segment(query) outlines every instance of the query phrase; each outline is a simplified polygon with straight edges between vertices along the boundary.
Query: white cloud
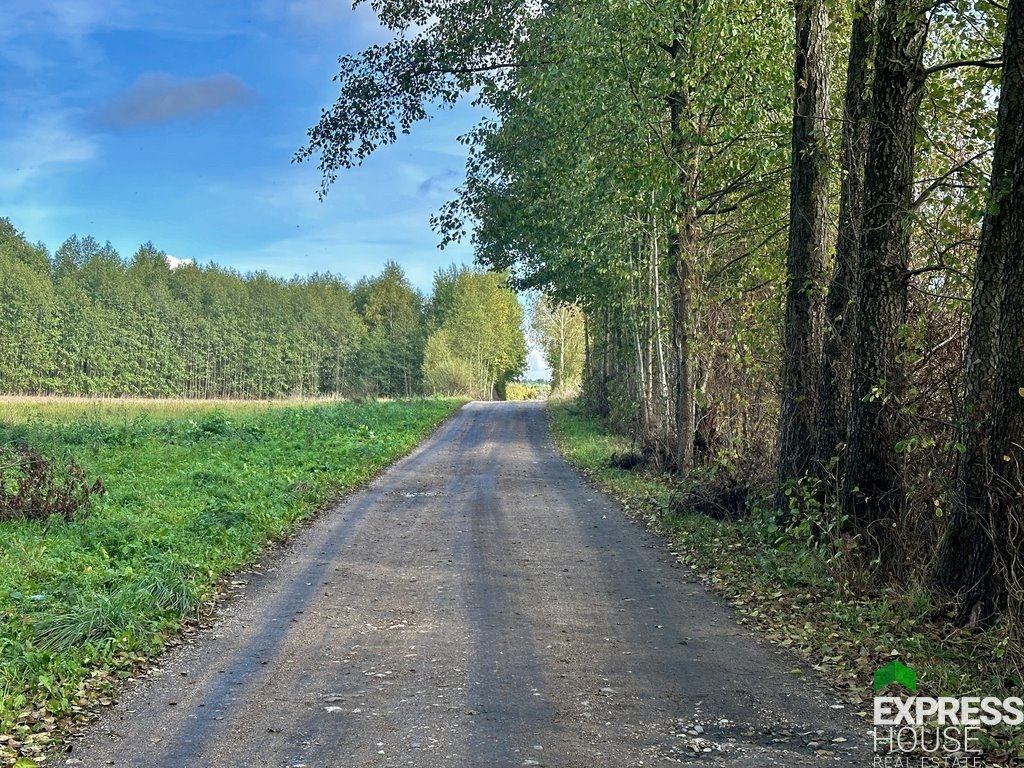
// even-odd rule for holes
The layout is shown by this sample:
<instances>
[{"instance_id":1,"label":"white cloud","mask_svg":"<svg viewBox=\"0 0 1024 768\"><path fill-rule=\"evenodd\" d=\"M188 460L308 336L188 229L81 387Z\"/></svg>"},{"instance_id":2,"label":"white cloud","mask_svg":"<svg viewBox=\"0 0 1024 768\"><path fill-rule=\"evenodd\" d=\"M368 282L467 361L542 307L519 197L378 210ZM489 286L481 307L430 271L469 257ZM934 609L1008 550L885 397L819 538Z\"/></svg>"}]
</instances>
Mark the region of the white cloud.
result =
<instances>
[{"instance_id":1,"label":"white cloud","mask_svg":"<svg viewBox=\"0 0 1024 768\"><path fill-rule=\"evenodd\" d=\"M189 258L178 258L172 255L166 254L165 259L171 271L185 265L190 265L194 263L193 259Z\"/></svg>"},{"instance_id":2,"label":"white cloud","mask_svg":"<svg viewBox=\"0 0 1024 768\"><path fill-rule=\"evenodd\" d=\"M527 361L527 369L523 377L529 379L549 379L551 376L551 369L541 351L534 347L529 350Z\"/></svg>"}]
</instances>

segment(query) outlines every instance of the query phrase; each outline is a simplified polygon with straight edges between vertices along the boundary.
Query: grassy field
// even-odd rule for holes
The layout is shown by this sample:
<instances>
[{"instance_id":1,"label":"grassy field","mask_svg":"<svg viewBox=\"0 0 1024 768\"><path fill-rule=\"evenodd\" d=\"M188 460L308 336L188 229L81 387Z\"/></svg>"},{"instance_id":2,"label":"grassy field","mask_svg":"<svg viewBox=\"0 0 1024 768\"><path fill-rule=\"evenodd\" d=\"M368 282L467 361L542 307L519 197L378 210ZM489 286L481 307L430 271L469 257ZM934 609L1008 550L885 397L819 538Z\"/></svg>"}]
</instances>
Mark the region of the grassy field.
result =
<instances>
[{"instance_id":1,"label":"grassy field","mask_svg":"<svg viewBox=\"0 0 1024 768\"><path fill-rule=\"evenodd\" d=\"M0 762L42 751L62 718L75 717L96 702L104 703L117 676L129 676L142 660L158 652L190 618L197 619L215 595L219 578L250 563L268 543L286 536L299 522L410 450L460 405L457 400L426 400L405 402L284 404L91 401L53 401L17 398L0 400L0 447L30 448L65 463L69 455L82 466L89 482L100 476L107 491L74 519L12 520L0 523Z\"/></svg>"},{"instance_id":2,"label":"grassy field","mask_svg":"<svg viewBox=\"0 0 1024 768\"><path fill-rule=\"evenodd\" d=\"M670 478L609 466L612 452L625 453L633 447L626 438L612 434L596 420L580 413L571 401L550 402L549 411L555 440L564 456L601 488L618 499L629 513L668 536L680 560L696 568L710 588L726 597L737 611L737 622L751 627L774 644L791 650L799 662L791 671L796 676L813 669L831 681L839 696L870 723L873 671L896 657L917 671L919 694L939 696L1020 696L1022 671L1015 660L1008 628L1000 626L985 632L954 628L942 606L934 605L927 591L916 584L894 585L884 590L868 591L857 583L856 573L837 548L798 529L782 530L755 512L749 519L727 522L688 512L677 503L678 491ZM1024 732L1010 730L985 736L988 765L1024 764Z\"/></svg>"}]
</instances>

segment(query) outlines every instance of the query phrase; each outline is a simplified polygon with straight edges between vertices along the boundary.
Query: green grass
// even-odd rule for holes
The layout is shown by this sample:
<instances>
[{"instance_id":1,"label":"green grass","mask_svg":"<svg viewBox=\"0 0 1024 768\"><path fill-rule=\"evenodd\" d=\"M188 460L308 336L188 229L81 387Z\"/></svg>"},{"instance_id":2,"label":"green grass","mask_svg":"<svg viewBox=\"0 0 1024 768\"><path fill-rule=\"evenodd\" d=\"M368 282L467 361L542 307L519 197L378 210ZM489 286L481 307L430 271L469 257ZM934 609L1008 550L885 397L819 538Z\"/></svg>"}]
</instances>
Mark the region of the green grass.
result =
<instances>
[{"instance_id":1,"label":"green grass","mask_svg":"<svg viewBox=\"0 0 1024 768\"><path fill-rule=\"evenodd\" d=\"M91 479L101 476L108 491L76 520L12 521L0 525L0 763L41 750L58 718L74 716L109 693L112 680L129 674L145 658L157 653L189 619L197 619L215 596L219 577L252 563L266 545L287 535L304 519L414 447L460 404L455 399L365 403L321 403L308 405L85 402L0 399L0 445L29 445L52 457L73 455Z\"/></svg>"},{"instance_id":2,"label":"green grass","mask_svg":"<svg viewBox=\"0 0 1024 768\"><path fill-rule=\"evenodd\" d=\"M780 530L768 521L757 517L730 523L675 509L676 489L671 478L609 467L610 454L630 450L630 442L579 411L572 401L549 402L549 414L556 443L565 457L599 487L619 500L630 514L669 537L680 560L697 569L709 587L729 600L737 611L736 618L778 646L789 649L803 660L794 675L812 668L834 684L839 697L870 718L872 672L896 656L917 671L921 695L973 695L1020 696L1021 672L1006 649L1014 647L1004 626L983 633L953 627L946 613L920 585L895 585L882 589L865 587L866 579L850 579L852 565L831 552L824 553L801 535ZM1024 758L1024 731L993 733L989 757L1000 760Z\"/></svg>"}]
</instances>

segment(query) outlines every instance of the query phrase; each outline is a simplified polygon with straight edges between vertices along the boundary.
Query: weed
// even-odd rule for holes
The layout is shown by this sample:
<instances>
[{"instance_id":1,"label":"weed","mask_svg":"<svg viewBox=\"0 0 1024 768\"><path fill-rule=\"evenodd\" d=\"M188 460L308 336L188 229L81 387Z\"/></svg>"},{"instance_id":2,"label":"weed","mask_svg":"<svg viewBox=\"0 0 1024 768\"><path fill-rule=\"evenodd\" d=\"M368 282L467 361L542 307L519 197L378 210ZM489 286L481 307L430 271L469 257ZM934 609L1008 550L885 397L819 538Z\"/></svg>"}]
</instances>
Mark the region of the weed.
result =
<instances>
[{"instance_id":1,"label":"weed","mask_svg":"<svg viewBox=\"0 0 1024 768\"><path fill-rule=\"evenodd\" d=\"M27 447L0 448L0 521L23 519L47 520L53 515L68 521L87 510L92 497L102 495L105 491L102 480L98 478L90 485L81 466L69 457L63 464L44 456L35 449Z\"/></svg>"}]
</instances>

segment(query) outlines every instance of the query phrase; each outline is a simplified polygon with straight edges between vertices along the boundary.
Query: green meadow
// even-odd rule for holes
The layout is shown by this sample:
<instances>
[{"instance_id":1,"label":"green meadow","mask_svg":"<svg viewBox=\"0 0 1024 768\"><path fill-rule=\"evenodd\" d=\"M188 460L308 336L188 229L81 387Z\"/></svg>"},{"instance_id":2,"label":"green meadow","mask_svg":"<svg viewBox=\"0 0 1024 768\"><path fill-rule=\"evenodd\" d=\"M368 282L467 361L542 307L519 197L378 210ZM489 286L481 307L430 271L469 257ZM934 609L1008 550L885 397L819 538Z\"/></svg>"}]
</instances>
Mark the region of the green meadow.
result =
<instances>
[{"instance_id":1,"label":"green meadow","mask_svg":"<svg viewBox=\"0 0 1024 768\"><path fill-rule=\"evenodd\" d=\"M74 716L96 701L103 702L117 676L125 677L174 638L186 622L200 620L216 596L219 578L252 563L267 545L288 535L299 523L410 450L461 404L451 399L359 403L321 402L306 404L89 401L0 399L0 467L30 447L64 468L72 458L83 470L88 484L101 477L105 491L68 520L58 516L0 521L0 760L44 748L59 719ZM8 477L0 493L16 492L17 479Z\"/></svg>"}]
</instances>

